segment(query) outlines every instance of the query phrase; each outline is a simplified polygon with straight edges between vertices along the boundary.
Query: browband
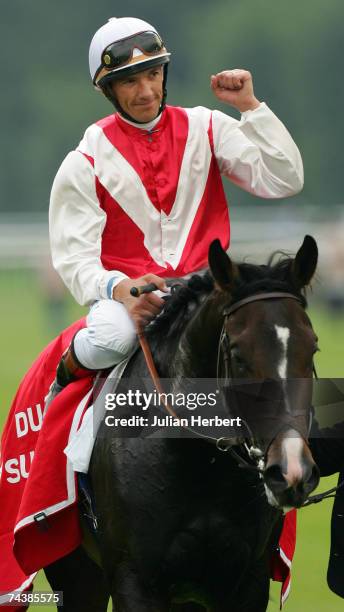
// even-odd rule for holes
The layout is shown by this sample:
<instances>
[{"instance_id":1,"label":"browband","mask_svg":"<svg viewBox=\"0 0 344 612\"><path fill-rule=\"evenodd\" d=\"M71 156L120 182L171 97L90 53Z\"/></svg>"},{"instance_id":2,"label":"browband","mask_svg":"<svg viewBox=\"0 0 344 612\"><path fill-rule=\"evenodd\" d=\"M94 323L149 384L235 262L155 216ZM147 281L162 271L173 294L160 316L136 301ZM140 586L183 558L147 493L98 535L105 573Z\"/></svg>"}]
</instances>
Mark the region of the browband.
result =
<instances>
[{"instance_id":1,"label":"browband","mask_svg":"<svg viewBox=\"0 0 344 612\"><path fill-rule=\"evenodd\" d=\"M226 317L232 314L237 310L243 306L250 303L261 300L281 298L286 298L293 299L301 303L301 299L295 295L291 293L285 292L263 292L243 299L236 302L230 306L224 309L223 313Z\"/></svg>"}]
</instances>

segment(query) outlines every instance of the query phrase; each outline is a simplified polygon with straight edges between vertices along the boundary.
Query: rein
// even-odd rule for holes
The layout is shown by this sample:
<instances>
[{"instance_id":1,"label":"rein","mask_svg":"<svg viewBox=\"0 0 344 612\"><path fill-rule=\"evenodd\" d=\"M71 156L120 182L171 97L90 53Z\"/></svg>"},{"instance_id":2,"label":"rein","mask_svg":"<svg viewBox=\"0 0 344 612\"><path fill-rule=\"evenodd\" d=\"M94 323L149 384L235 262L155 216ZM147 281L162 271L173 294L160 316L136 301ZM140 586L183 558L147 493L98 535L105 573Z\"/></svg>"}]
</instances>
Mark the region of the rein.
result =
<instances>
[{"instance_id":1,"label":"rein","mask_svg":"<svg viewBox=\"0 0 344 612\"><path fill-rule=\"evenodd\" d=\"M147 339L144 333L142 332L138 334L139 342L145 358L146 364L154 385L158 392L163 398L165 395L163 388L161 384L159 375L157 371ZM210 442L214 443L217 449L223 451L229 450L226 448L222 447L222 442L228 439L222 438L218 438L208 435L203 434L194 430L188 426L181 424L182 428L198 437L205 439ZM167 401L162 400L166 411L173 417L179 421L181 420Z\"/></svg>"},{"instance_id":2,"label":"rein","mask_svg":"<svg viewBox=\"0 0 344 612\"><path fill-rule=\"evenodd\" d=\"M319 503L325 499L332 498L336 496L337 491L343 487L344 487L344 480L342 480L337 486L330 489L322 493L313 495L308 498L301 507L308 507L309 505Z\"/></svg>"}]
</instances>

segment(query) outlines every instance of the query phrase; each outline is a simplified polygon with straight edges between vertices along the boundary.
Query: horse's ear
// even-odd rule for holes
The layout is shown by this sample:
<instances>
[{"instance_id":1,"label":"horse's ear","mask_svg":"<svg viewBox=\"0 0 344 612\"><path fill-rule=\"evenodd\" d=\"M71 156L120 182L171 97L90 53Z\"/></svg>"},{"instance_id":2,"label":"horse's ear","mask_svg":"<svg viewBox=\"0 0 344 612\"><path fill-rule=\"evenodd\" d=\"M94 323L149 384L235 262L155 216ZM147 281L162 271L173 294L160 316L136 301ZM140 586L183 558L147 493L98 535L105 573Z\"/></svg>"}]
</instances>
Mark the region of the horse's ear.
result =
<instances>
[{"instance_id":1,"label":"horse's ear","mask_svg":"<svg viewBox=\"0 0 344 612\"><path fill-rule=\"evenodd\" d=\"M222 290L230 292L232 291L235 279L240 275L237 267L222 248L220 241L217 239L210 244L208 255L209 266L213 277L217 286Z\"/></svg>"},{"instance_id":2,"label":"horse's ear","mask_svg":"<svg viewBox=\"0 0 344 612\"><path fill-rule=\"evenodd\" d=\"M317 244L313 237L306 235L303 242L294 259L291 268L292 281L299 290L309 284L316 270L318 259L318 249Z\"/></svg>"}]
</instances>

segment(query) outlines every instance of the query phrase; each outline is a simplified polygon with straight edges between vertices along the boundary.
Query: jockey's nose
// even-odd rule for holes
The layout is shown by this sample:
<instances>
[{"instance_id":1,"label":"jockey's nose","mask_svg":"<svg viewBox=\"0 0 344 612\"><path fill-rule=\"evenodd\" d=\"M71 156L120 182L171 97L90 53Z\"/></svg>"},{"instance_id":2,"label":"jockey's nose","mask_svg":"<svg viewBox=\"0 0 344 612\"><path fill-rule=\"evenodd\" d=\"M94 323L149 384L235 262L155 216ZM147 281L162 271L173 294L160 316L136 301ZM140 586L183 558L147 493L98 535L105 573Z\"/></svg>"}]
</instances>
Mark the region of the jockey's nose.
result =
<instances>
[{"instance_id":1,"label":"jockey's nose","mask_svg":"<svg viewBox=\"0 0 344 612\"><path fill-rule=\"evenodd\" d=\"M149 98L154 96L154 88L153 88L151 83L148 78L141 78L139 82L139 89L138 87L139 92L138 94L140 98Z\"/></svg>"}]
</instances>

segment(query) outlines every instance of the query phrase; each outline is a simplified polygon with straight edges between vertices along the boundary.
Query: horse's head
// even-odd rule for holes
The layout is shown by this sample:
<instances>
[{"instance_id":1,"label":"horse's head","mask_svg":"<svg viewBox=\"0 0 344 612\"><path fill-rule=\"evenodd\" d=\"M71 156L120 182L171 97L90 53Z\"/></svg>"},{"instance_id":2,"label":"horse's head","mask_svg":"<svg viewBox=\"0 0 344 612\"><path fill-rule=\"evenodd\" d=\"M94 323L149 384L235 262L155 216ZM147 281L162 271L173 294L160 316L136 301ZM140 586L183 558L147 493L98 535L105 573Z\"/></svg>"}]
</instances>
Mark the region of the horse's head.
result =
<instances>
[{"instance_id":1,"label":"horse's head","mask_svg":"<svg viewBox=\"0 0 344 612\"><path fill-rule=\"evenodd\" d=\"M306 302L302 291L310 282L316 269L318 252L316 242L307 235L295 258L285 258L273 265L255 266L248 264L235 265L221 247L219 241L213 241L209 251L209 262L223 309L224 324L221 339L220 364L221 370L219 374L226 378L226 393L229 410L233 412L233 404L237 412L236 416L242 417L245 430L244 436L249 439L249 445L258 447L264 458L262 470L268 501L278 507L299 507L319 482L319 473L307 444L307 439L311 417L313 357L317 349L317 338L305 310Z\"/></svg>"}]
</instances>

